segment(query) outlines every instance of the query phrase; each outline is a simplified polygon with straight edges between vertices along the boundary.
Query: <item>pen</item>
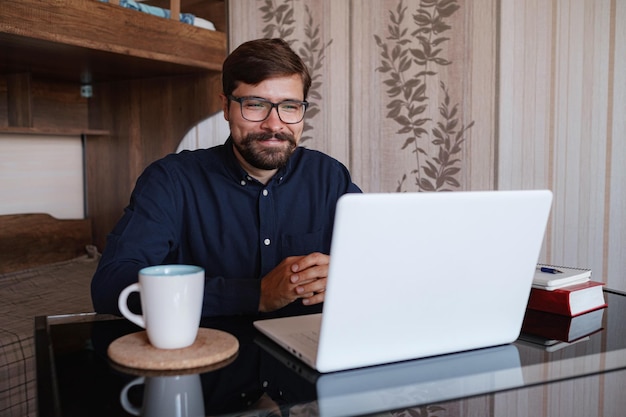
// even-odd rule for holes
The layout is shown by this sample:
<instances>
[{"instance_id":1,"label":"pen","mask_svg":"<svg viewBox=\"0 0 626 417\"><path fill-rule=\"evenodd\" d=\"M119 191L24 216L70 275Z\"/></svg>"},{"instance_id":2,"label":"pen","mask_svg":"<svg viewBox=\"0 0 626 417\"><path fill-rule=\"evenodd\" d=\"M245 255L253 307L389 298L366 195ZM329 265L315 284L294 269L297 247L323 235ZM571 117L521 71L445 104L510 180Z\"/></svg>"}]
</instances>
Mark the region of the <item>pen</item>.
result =
<instances>
[{"instance_id":1,"label":"pen","mask_svg":"<svg viewBox=\"0 0 626 417\"><path fill-rule=\"evenodd\" d=\"M554 268L546 267L540 267L540 271L545 273L549 273L553 274L562 273L562 271Z\"/></svg>"}]
</instances>

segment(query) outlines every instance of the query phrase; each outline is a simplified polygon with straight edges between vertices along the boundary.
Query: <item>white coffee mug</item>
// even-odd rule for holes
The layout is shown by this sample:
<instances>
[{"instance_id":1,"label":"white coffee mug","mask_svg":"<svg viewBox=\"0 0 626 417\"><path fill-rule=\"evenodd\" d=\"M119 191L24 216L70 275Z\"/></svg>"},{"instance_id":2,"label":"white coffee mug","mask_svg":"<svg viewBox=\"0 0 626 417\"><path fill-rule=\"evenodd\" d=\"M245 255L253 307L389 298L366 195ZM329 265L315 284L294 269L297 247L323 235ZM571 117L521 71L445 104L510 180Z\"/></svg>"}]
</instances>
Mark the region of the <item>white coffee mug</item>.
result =
<instances>
[{"instance_id":1,"label":"white coffee mug","mask_svg":"<svg viewBox=\"0 0 626 417\"><path fill-rule=\"evenodd\" d=\"M198 266L184 265L160 265L143 268L139 272L139 282L126 287L121 293L118 300L118 305L121 312L127 319L141 327L146 329L149 341L154 347L162 349L175 349L187 347L193 344L197 335L201 316L204 290L204 269ZM131 292L140 292L142 315L135 314L128 309L127 298Z\"/></svg>"},{"instance_id":2,"label":"white coffee mug","mask_svg":"<svg viewBox=\"0 0 626 417\"><path fill-rule=\"evenodd\" d=\"M201 381L199 374L189 374L191 375L148 377L140 377L130 382L125 386L120 394L120 401L124 410L135 416L154 417L205 417L205 412ZM128 398L128 392L133 386L144 384L143 406L139 407L132 404Z\"/></svg>"}]
</instances>

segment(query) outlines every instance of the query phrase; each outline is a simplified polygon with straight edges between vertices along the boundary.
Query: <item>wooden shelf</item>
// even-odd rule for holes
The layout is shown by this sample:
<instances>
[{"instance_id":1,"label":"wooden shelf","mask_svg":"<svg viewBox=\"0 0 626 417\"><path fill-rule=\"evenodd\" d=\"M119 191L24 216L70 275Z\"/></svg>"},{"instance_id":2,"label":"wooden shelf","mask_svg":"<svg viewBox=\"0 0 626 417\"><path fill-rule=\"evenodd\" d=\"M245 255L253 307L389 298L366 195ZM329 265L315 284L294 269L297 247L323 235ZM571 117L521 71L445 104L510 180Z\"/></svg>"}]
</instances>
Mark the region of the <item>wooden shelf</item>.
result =
<instances>
[{"instance_id":1,"label":"wooden shelf","mask_svg":"<svg viewBox=\"0 0 626 417\"><path fill-rule=\"evenodd\" d=\"M19 134L32 135L55 136L77 136L81 135L96 136L106 136L110 135L110 131L106 130L69 128L39 128L31 127L33 128L25 127L0 127L0 134Z\"/></svg>"},{"instance_id":2,"label":"wooden shelf","mask_svg":"<svg viewBox=\"0 0 626 417\"><path fill-rule=\"evenodd\" d=\"M1 0L0 5L0 48L3 52L0 58L0 73L30 72L34 77L51 77L85 83L93 83L123 79L148 78L202 72L220 72L222 62L226 55L227 41L225 32L212 31L172 20L150 15L96 0L74 0L70 2L42 0Z\"/></svg>"}]
</instances>

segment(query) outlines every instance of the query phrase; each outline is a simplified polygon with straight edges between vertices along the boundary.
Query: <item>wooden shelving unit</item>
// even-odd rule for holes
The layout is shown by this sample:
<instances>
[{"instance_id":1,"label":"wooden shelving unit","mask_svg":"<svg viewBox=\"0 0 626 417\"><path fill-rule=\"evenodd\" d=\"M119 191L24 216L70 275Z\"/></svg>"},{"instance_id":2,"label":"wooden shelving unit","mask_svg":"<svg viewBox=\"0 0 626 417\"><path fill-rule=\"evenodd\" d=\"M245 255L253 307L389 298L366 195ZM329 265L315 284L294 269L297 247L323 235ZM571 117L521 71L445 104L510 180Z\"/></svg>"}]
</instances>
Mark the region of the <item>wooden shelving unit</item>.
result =
<instances>
[{"instance_id":1,"label":"wooden shelving unit","mask_svg":"<svg viewBox=\"0 0 626 417\"><path fill-rule=\"evenodd\" d=\"M227 52L226 0L153 0L148 3L165 8L171 7L170 1L183 12L193 13L214 23L218 31L211 31L94 0L51 1L47 0L2 0L0 6L0 133L54 135L86 135L85 161L88 216L92 221L95 244L102 250L108 233L121 215L137 177L149 163L175 150L182 137L197 123L220 110L221 66ZM80 93L86 85L91 91L91 96Z\"/></svg>"}]
</instances>

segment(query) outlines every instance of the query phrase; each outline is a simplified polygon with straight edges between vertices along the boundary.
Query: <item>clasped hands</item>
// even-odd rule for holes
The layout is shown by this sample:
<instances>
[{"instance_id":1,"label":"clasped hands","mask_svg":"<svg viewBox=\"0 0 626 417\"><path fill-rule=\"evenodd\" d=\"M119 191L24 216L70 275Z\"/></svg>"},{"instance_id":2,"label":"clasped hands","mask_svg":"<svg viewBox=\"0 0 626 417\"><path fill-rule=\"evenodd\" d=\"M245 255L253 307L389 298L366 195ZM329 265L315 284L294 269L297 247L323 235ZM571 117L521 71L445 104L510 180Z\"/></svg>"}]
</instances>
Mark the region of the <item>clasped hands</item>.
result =
<instances>
[{"instance_id":1,"label":"clasped hands","mask_svg":"<svg viewBox=\"0 0 626 417\"><path fill-rule=\"evenodd\" d=\"M270 312L283 307L301 298L304 305L313 305L323 302L324 298L327 280L329 262L330 256L318 252L307 255L289 257L285 259L261 280L261 293L259 307L259 312Z\"/></svg>"}]
</instances>

